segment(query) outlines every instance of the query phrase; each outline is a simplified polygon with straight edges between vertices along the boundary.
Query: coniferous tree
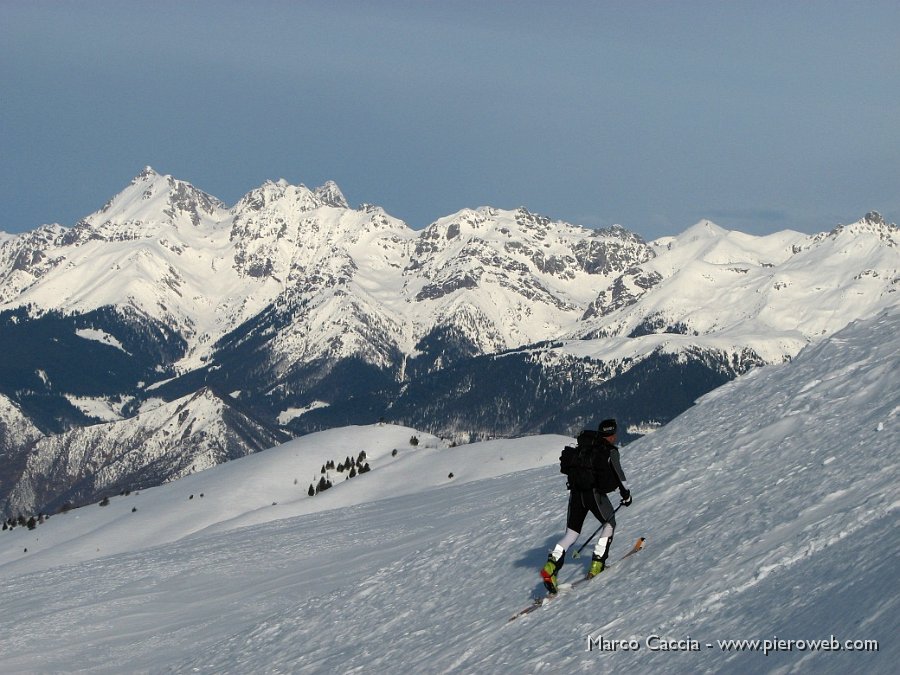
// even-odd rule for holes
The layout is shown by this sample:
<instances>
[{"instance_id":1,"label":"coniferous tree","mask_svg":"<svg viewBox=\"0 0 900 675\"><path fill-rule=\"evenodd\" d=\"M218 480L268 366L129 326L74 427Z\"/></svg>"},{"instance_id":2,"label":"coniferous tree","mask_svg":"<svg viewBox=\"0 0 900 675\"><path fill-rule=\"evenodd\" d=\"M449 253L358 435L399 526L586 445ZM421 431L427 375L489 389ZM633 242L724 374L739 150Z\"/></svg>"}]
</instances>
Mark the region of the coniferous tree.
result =
<instances>
[{"instance_id":1,"label":"coniferous tree","mask_svg":"<svg viewBox=\"0 0 900 675\"><path fill-rule=\"evenodd\" d=\"M316 492L314 487L311 483L308 491L308 495L312 497L313 496L317 493Z\"/></svg>"}]
</instances>

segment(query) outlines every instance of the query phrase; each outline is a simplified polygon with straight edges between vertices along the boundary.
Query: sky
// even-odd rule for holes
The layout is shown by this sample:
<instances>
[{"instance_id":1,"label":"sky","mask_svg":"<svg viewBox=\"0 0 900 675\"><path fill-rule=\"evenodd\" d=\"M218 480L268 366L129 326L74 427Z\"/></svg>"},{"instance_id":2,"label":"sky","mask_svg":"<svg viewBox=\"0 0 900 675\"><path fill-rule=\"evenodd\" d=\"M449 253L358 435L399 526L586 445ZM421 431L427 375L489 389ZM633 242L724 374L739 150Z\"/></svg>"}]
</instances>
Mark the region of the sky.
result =
<instances>
[{"instance_id":1,"label":"sky","mask_svg":"<svg viewBox=\"0 0 900 675\"><path fill-rule=\"evenodd\" d=\"M628 2L444 1L175 2L0 0L0 230L16 233L54 222L69 226L98 209L146 166L189 182L229 204L270 178L315 186L334 179L352 205L375 203L416 229L469 206L515 207L588 227L623 226L649 239L680 232L706 217L727 228L758 234L787 229L818 233L879 210L890 223L900 221L900 3L889 1Z\"/></svg>"}]
</instances>

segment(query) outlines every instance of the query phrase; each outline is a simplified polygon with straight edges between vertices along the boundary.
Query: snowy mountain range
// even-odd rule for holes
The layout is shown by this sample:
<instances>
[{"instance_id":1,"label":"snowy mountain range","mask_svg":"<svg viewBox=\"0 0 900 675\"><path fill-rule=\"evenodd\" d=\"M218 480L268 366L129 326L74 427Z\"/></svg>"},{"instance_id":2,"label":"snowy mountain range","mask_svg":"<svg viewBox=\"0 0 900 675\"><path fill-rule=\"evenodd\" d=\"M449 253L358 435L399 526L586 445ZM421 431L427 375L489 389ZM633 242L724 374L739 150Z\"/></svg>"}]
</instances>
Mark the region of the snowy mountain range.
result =
<instances>
[{"instance_id":1,"label":"snowy mountain range","mask_svg":"<svg viewBox=\"0 0 900 675\"><path fill-rule=\"evenodd\" d=\"M537 572L563 531L567 495L557 459L567 437L546 435L457 445L408 427L376 424L314 433L169 483L56 515L30 529L24 525L0 532L1 668L5 672L295 672L534 673L548 671L894 673L900 617L897 514L900 480L900 308L892 306L806 346L792 360L755 369L706 395L664 428L622 447L622 461L635 497L633 505L618 512L612 568L513 623L507 620L542 590ZM346 471L325 470L335 487L310 497L306 491L327 463L363 451L372 471L350 478ZM559 578L564 585L582 576L588 563L570 556ZM623 562L617 561L639 536L647 537L644 550ZM589 518L581 542L596 525Z\"/></svg>"},{"instance_id":2,"label":"snowy mountain range","mask_svg":"<svg viewBox=\"0 0 900 675\"><path fill-rule=\"evenodd\" d=\"M189 415L213 414L229 440L208 456L229 459L260 449L242 430L251 425L258 440L386 419L459 441L539 432L570 434L602 414L618 415L634 434L661 425L689 407L697 397L758 365L781 362L853 321L898 303L900 231L876 214L812 237L791 231L756 238L702 221L679 236L648 242L620 227L594 231L520 210L465 209L417 231L373 205L352 208L334 182L314 189L277 180L251 191L231 207L190 185L147 168L105 206L70 228L54 225L0 238L0 409L0 450L9 469L0 479L0 502L8 513L67 502L85 473L71 456L71 435L90 427L90 472L122 471L78 498L91 500L109 486L136 487L180 476L196 459L176 442L148 453L146 467L167 452L171 475L124 471L143 464L118 442L121 437L164 438L166 414L152 415L154 408L215 398L219 406Z\"/></svg>"}]
</instances>

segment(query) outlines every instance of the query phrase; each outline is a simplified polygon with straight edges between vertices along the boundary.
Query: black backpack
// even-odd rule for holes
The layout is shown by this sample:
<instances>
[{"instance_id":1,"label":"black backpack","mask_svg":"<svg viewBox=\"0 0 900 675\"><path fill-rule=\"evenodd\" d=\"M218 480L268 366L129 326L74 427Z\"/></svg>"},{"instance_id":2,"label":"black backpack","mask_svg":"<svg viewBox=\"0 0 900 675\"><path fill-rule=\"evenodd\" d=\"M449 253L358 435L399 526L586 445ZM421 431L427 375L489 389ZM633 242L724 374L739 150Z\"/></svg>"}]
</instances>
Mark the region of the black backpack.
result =
<instances>
[{"instance_id":1,"label":"black backpack","mask_svg":"<svg viewBox=\"0 0 900 675\"><path fill-rule=\"evenodd\" d=\"M575 447L565 446L560 457L560 471L568 476L568 486L570 490L589 491L598 488L607 493L616 487L607 488L611 482L618 483L610 463L609 447L594 430L584 430L577 436L577 443Z\"/></svg>"}]
</instances>

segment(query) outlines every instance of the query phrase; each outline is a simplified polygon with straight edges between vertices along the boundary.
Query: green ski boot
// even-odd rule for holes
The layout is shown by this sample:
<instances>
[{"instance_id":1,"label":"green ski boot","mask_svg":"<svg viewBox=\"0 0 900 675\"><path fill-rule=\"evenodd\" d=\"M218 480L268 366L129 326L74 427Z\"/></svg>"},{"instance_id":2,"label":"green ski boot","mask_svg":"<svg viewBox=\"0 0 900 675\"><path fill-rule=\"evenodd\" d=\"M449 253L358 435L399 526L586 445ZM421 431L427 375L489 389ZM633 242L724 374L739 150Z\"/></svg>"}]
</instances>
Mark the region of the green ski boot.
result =
<instances>
[{"instance_id":1,"label":"green ski boot","mask_svg":"<svg viewBox=\"0 0 900 675\"><path fill-rule=\"evenodd\" d=\"M556 594L558 591L557 578L557 574L563 565L565 560L565 551L559 552L555 550L549 554L549 555L546 563L540 572L544 585L547 590L550 594Z\"/></svg>"},{"instance_id":2,"label":"green ski boot","mask_svg":"<svg viewBox=\"0 0 900 675\"><path fill-rule=\"evenodd\" d=\"M593 556L591 564L587 576L588 579L595 577L603 571L605 567L605 561L597 556Z\"/></svg>"}]
</instances>

